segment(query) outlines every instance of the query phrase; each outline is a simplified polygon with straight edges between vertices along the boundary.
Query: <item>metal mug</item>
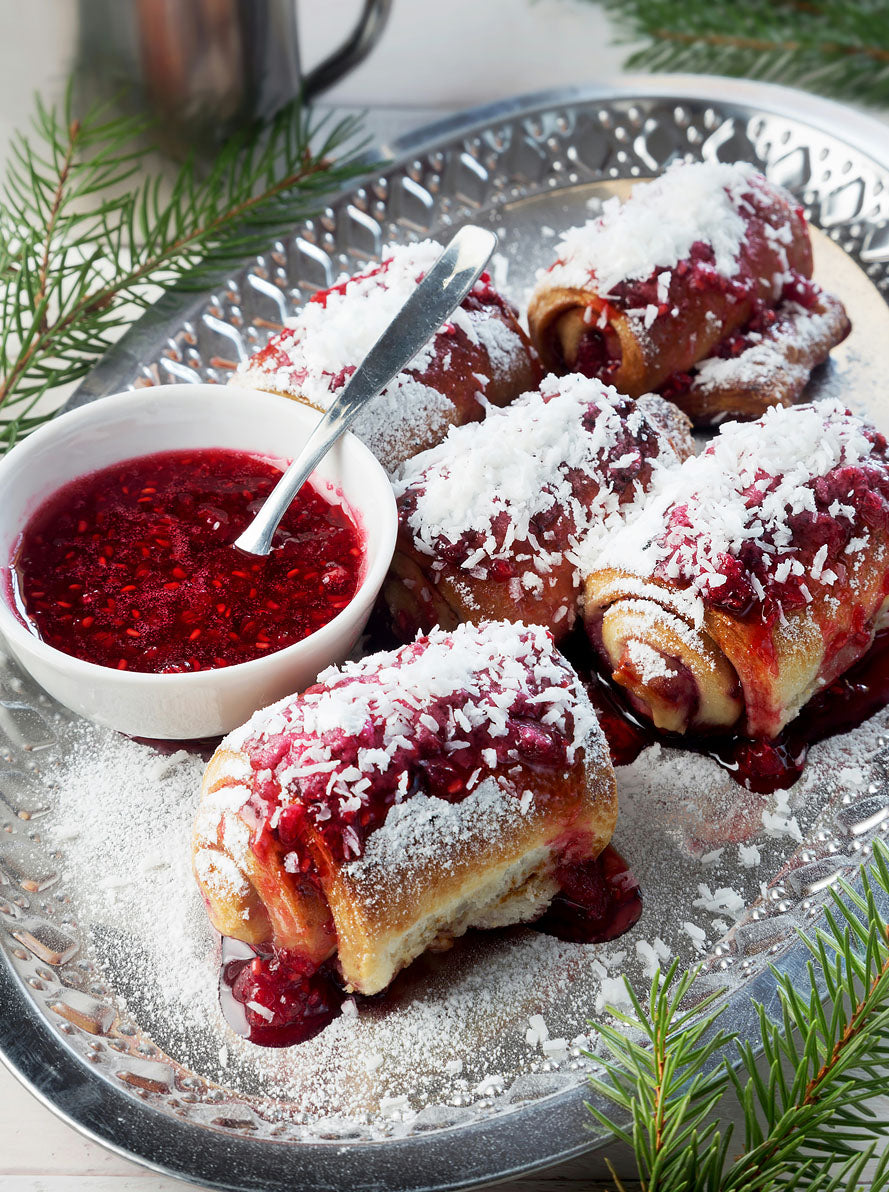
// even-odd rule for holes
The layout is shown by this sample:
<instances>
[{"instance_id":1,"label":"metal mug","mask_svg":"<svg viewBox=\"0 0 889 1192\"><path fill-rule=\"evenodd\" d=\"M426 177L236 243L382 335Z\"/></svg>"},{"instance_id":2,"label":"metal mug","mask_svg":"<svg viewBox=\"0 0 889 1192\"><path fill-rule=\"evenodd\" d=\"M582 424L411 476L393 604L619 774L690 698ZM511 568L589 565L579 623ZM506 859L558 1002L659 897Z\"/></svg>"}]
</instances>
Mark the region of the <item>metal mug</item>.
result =
<instances>
[{"instance_id":1,"label":"metal mug","mask_svg":"<svg viewBox=\"0 0 889 1192\"><path fill-rule=\"evenodd\" d=\"M310 71L302 73L299 55L296 0L79 0L78 93L82 107L98 99L122 97L129 111L145 111L157 120L158 139L165 150L180 157L193 150L199 155L211 154L232 132L269 117L301 90L307 100L329 87L367 56L382 34L393 0L366 0L355 28L339 48Z\"/></svg>"}]
</instances>

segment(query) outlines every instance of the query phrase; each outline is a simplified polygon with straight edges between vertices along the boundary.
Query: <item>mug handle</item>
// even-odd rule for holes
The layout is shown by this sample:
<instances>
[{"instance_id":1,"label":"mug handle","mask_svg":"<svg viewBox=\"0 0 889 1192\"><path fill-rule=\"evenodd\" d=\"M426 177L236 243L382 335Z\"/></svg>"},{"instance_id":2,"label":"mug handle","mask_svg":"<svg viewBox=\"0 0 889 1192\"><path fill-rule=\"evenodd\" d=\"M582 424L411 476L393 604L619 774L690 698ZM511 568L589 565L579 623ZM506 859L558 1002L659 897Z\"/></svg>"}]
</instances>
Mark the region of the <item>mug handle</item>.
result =
<instances>
[{"instance_id":1,"label":"mug handle","mask_svg":"<svg viewBox=\"0 0 889 1192\"><path fill-rule=\"evenodd\" d=\"M302 87L303 98L309 100L330 87L354 66L360 63L374 47L383 31L391 10L392 0L365 0L362 13L356 26L346 42L317 65L304 76Z\"/></svg>"}]
</instances>

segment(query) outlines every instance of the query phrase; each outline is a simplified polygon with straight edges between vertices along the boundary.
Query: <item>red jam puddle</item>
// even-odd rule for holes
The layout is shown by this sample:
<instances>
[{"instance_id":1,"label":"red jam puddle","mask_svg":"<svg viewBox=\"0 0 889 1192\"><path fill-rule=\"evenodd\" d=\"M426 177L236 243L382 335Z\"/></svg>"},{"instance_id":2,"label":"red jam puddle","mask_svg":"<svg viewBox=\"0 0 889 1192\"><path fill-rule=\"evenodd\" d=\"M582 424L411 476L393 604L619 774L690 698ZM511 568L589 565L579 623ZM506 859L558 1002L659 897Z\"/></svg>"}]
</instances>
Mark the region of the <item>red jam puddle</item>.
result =
<instances>
[{"instance_id":1,"label":"red jam puddle","mask_svg":"<svg viewBox=\"0 0 889 1192\"><path fill-rule=\"evenodd\" d=\"M258 1046L285 1047L307 1041L319 1033L338 1016L346 996L330 963L317 967L294 951L274 950L261 953L240 942L225 938L222 945L222 963L219 988L221 1009L228 1024L236 1032Z\"/></svg>"},{"instance_id":2,"label":"red jam puddle","mask_svg":"<svg viewBox=\"0 0 889 1192\"><path fill-rule=\"evenodd\" d=\"M567 941L582 943L604 943L615 939L629 931L640 918L643 907L642 895L638 883L624 858L609 844L596 860L559 868L556 872L561 888L542 917L531 925L534 929Z\"/></svg>"},{"instance_id":3,"label":"red jam puddle","mask_svg":"<svg viewBox=\"0 0 889 1192\"><path fill-rule=\"evenodd\" d=\"M594 670L587 686L616 765L628 765L649 745L657 742L710 756L740 785L753 792L766 794L792 786L803 772L809 748L816 743L854 728L889 703L889 629L879 632L867 653L852 667L812 699L774 740L755 740L736 734L713 736L682 735L660 732L631 709L614 683Z\"/></svg>"},{"instance_id":4,"label":"red jam puddle","mask_svg":"<svg viewBox=\"0 0 889 1192\"><path fill-rule=\"evenodd\" d=\"M283 517L268 558L256 558L239 552L232 544L252 518L281 475L280 462L232 449L165 452L129 460L76 480L56 492L31 519L22 536L11 577L13 602L27 624L47 643L72 656L112 668L153 673L189 672L219 668L255 659L298 642L330 621L350 602L360 583L363 561L363 537L347 511L306 484Z\"/></svg>"},{"instance_id":5,"label":"red jam puddle","mask_svg":"<svg viewBox=\"0 0 889 1192\"><path fill-rule=\"evenodd\" d=\"M317 967L297 953L271 948L262 952L233 939L223 938L219 992L221 1009L227 1022L236 1033L260 1046L285 1047L310 1040L339 1015L346 996L331 960ZM582 943L610 942L630 929L642 914L642 895L625 859L609 844L598 859L556 870L563 887L541 919L526 926L563 940ZM400 1001L412 970L424 970L425 956L419 958L383 992L369 997L353 995L357 1003L379 1006Z\"/></svg>"}]
</instances>

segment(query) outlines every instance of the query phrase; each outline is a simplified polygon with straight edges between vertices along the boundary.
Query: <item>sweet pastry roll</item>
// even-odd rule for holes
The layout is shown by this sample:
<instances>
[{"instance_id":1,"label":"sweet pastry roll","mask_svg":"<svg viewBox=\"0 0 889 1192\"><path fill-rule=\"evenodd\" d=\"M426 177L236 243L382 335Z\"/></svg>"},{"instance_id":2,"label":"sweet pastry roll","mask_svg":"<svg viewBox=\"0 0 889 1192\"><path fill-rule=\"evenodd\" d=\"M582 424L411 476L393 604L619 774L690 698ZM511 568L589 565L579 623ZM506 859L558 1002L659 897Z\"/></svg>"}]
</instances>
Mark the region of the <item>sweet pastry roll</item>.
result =
<instances>
[{"instance_id":1,"label":"sweet pastry roll","mask_svg":"<svg viewBox=\"0 0 889 1192\"><path fill-rule=\"evenodd\" d=\"M488 405L502 406L538 382L541 374L534 353L517 319L517 311L492 287L489 274L483 273L470 294L420 353L359 417L352 428L390 471L408 457L441 441L449 427L480 419ZM443 249L428 239L422 243L388 248L383 263L316 294L262 349L242 363L231 379L234 384L276 392L325 411Z\"/></svg>"},{"instance_id":2,"label":"sweet pastry roll","mask_svg":"<svg viewBox=\"0 0 889 1192\"><path fill-rule=\"evenodd\" d=\"M622 534L611 537L592 560L585 588L584 615L589 637L615 682L624 688L635 708L665 731L694 733L733 730L753 738L774 738L814 694L831 684L866 652L889 609L889 454L884 436L833 400L770 411L757 423L727 423L701 455L660 476L651 502Z\"/></svg>"},{"instance_id":3,"label":"sweet pastry roll","mask_svg":"<svg viewBox=\"0 0 889 1192\"><path fill-rule=\"evenodd\" d=\"M600 218L568 232L559 245L559 258L537 284L527 313L533 342L546 368L595 376L633 397L655 389L676 402L703 426L733 415L755 417L771 404L789 404L797 398L811 371L849 332L849 323L842 305L812 282L812 249L804 213L791 196L746 164L677 163L654 181L636 185L626 203L608 199ZM747 353L740 379L737 370L722 378L719 369L696 371L701 362L736 355L765 341L771 346L765 375L750 381L746 374L758 364L762 352ZM775 354L785 359L786 368L775 367Z\"/></svg>"},{"instance_id":4,"label":"sweet pastry roll","mask_svg":"<svg viewBox=\"0 0 889 1192\"><path fill-rule=\"evenodd\" d=\"M194 870L216 929L265 951L301 957L306 968L334 963L346 988L370 995L383 989L398 971L429 947L442 948L470 927L492 927L533 920L542 914L558 890L563 869L596 858L611 838L618 806L608 751L583 685L542 628L491 623L432 633L395 652L378 654L324 673L315 687L261 712L223 742L207 768L194 835Z\"/></svg>"},{"instance_id":5,"label":"sweet pastry roll","mask_svg":"<svg viewBox=\"0 0 889 1192\"><path fill-rule=\"evenodd\" d=\"M436 624L449 627L468 620L505 619L546 625L558 641L574 624L583 583L577 552L631 515L644 499L656 471L675 466L694 451L687 419L661 398L649 395L634 402L593 379L577 376L545 378L538 392L528 393L504 410L491 410L483 423L452 429L444 442L405 463L395 481L399 512L399 533L394 559L384 591L397 632L405 639Z\"/></svg>"}]
</instances>

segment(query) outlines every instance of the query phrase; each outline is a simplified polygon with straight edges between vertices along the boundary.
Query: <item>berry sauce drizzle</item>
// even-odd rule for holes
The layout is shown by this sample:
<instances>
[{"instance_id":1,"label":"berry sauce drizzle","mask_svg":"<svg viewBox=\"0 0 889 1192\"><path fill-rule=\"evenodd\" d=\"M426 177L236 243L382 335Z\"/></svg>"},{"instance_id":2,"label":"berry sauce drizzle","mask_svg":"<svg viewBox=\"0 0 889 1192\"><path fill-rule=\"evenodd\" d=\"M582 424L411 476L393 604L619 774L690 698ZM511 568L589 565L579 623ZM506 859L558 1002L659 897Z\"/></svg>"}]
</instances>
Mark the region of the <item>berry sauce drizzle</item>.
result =
<instances>
[{"instance_id":1,"label":"berry sauce drizzle","mask_svg":"<svg viewBox=\"0 0 889 1192\"><path fill-rule=\"evenodd\" d=\"M766 794L792 786L801 777L810 746L840 733L850 731L889 703L889 629L879 632L867 653L837 680L813 697L777 737L771 740L753 740L738 734L699 736L660 732L631 709L614 683L593 669L587 687L616 765L630 764L647 746L656 742L710 756L740 785L753 792Z\"/></svg>"},{"instance_id":2,"label":"berry sauce drizzle","mask_svg":"<svg viewBox=\"0 0 889 1192\"><path fill-rule=\"evenodd\" d=\"M127 461L79 479L59 490L33 517L23 533L12 576L15 604L41 639L67 654L108 667L154 673L187 672L218 668L255 659L298 642L334 618L349 602L359 586L363 554L360 533L346 510L306 485L285 514L268 558L245 556L232 545L282 474L278 462L237 451L218 449L163 453Z\"/></svg>"},{"instance_id":3,"label":"berry sauce drizzle","mask_svg":"<svg viewBox=\"0 0 889 1192\"><path fill-rule=\"evenodd\" d=\"M616 939L632 928L641 916L643 904L640 888L626 861L612 846L608 845L596 860L562 866L555 873L562 887L542 917L532 924L536 930L563 940L582 943L603 943Z\"/></svg>"}]
</instances>

